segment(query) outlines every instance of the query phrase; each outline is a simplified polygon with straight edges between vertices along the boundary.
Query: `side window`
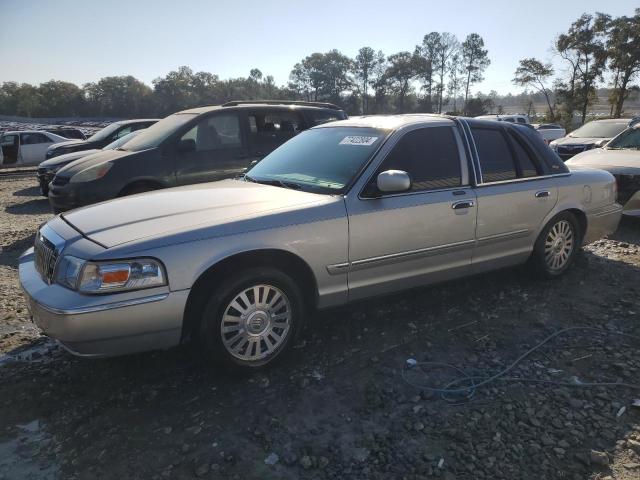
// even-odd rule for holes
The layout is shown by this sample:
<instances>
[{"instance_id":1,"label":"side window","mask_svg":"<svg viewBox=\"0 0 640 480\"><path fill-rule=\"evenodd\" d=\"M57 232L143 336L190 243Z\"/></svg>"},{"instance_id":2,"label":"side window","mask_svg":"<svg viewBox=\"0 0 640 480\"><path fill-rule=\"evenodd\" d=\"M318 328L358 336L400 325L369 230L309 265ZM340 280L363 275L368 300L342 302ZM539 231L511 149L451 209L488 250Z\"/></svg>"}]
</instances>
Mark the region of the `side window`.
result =
<instances>
[{"instance_id":1,"label":"side window","mask_svg":"<svg viewBox=\"0 0 640 480\"><path fill-rule=\"evenodd\" d=\"M526 124L526 120L524 118L520 117L517 118L517 123Z\"/></svg>"},{"instance_id":2,"label":"side window","mask_svg":"<svg viewBox=\"0 0 640 480\"><path fill-rule=\"evenodd\" d=\"M120 138L130 133L131 133L133 127L134 126L130 125L128 126L123 128L116 133L112 138L112 140L115 140Z\"/></svg>"},{"instance_id":3,"label":"side window","mask_svg":"<svg viewBox=\"0 0 640 480\"><path fill-rule=\"evenodd\" d=\"M38 133L21 133L21 145L29 145L46 143L50 143L52 142L46 135Z\"/></svg>"},{"instance_id":4,"label":"side window","mask_svg":"<svg viewBox=\"0 0 640 480\"><path fill-rule=\"evenodd\" d=\"M343 112L339 111L313 110L311 110L306 112L309 117L311 118L313 126L334 121L346 119Z\"/></svg>"},{"instance_id":5,"label":"side window","mask_svg":"<svg viewBox=\"0 0 640 480\"><path fill-rule=\"evenodd\" d=\"M393 169L406 171L412 180L411 191L419 191L436 189L453 188L461 185L461 169L458 148L452 128L448 127L428 127L409 132L402 137L380 166L376 175L380 172Z\"/></svg>"},{"instance_id":6,"label":"side window","mask_svg":"<svg viewBox=\"0 0 640 480\"><path fill-rule=\"evenodd\" d=\"M195 141L196 145L196 151L220 150L240 147L242 143L239 120L238 116L233 114L226 114L209 117L203 120L182 136L181 140L191 139Z\"/></svg>"},{"instance_id":7,"label":"side window","mask_svg":"<svg viewBox=\"0 0 640 480\"><path fill-rule=\"evenodd\" d=\"M534 161L520 139L519 140L513 132L509 132L517 161L521 170L520 176L525 178L538 176L539 172Z\"/></svg>"},{"instance_id":8,"label":"side window","mask_svg":"<svg viewBox=\"0 0 640 480\"><path fill-rule=\"evenodd\" d=\"M18 144L18 136L16 135L3 135L1 141L1 145L4 146L17 146Z\"/></svg>"},{"instance_id":9,"label":"side window","mask_svg":"<svg viewBox=\"0 0 640 480\"><path fill-rule=\"evenodd\" d=\"M482 173L483 183L511 180L517 177L515 164L505 137L500 130L489 128L471 128L472 133L478 154Z\"/></svg>"},{"instance_id":10,"label":"side window","mask_svg":"<svg viewBox=\"0 0 640 480\"><path fill-rule=\"evenodd\" d=\"M263 113L261 112L248 115L249 125L249 135L252 142L258 144L266 142L272 143L275 141L285 141L293 137L303 129L299 117L294 113L284 111L282 112Z\"/></svg>"}]
</instances>

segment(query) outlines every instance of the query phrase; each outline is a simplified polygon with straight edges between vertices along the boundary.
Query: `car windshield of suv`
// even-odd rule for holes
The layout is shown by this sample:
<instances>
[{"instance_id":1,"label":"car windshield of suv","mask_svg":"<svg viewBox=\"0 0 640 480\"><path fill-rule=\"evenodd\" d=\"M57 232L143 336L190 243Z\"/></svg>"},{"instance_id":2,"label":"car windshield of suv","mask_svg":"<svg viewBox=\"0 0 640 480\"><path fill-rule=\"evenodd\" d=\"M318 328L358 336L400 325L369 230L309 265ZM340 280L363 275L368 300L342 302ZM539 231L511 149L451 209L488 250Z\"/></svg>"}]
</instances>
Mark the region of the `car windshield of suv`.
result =
<instances>
[{"instance_id":1,"label":"car windshield of suv","mask_svg":"<svg viewBox=\"0 0 640 480\"><path fill-rule=\"evenodd\" d=\"M571 133L569 136L577 138L613 138L627 128L627 123L625 122L614 123L593 121L586 124Z\"/></svg>"},{"instance_id":2,"label":"car windshield of suv","mask_svg":"<svg viewBox=\"0 0 640 480\"><path fill-rule=\"evenodd\" d=\"M266 157L246 174L245 180L314 192L335 194L342 192L366 163L387 136L388 130L364 127L327 127L308 130L289 140Z\"/></svg>"},{"instance_id":3,"label":"car windshield of suv","mask_svg":"<svg viewBox=\"0 0 640 480\"><path fill-rule=\"evenodd\" d=\"M132 139L140 133L145 130L137 130L139 131L131 132L121 137L107 145L102 150L113 150L119 148Z\"/></svg>"},{"instance_id":4,"label":"car windshield of suv","mask_svg":"<svg viewBox=\"0 0 640 480\"><path fill-rule=\"evenodd\" d=\"M101 141L106 139L112 135L122 124L117 122L111 124L95 133L95 134L88 138L87 141Z\"/></svg>"},{"instance_id":5,"label":"car windshield of suv","mask_svg":"<svg viewBox=\"0 0 640 480\"><path fill-rule=\"evenodd\" d=\"M630 128L619 135L608 143L606 147L608 149L633 149L640 150L640 128Z\"/></svg>"},{"instance_id":6,"label":"car windshield of suv","mask_svg":"<svg viewBox=\"0 0 640 480\"><path fill-rule=\"evenodd\" d=\"M138 136L119 148L119 150L130 151L140 151L157 147L167 138L175 132L178 128L194 118L198 114L186 113L176 113L161 120L144 130Z\"/></svg>"}]
</instances>

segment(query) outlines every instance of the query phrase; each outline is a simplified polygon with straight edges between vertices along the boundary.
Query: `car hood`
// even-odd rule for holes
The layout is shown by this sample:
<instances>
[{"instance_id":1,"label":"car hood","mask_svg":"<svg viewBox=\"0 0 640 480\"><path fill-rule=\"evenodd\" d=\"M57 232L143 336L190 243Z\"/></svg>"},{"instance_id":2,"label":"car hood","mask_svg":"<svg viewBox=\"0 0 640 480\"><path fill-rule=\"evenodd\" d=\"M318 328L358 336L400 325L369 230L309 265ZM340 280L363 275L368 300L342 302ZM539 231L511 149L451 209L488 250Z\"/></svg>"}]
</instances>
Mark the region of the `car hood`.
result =
<instances>
[{"instance_id":1,"label":"car hood","mask_svg":"<svg viewBox=\"0 0 640 480\"><path fill-rule=\"evenodd\" d=\"M557 146L564 145L588 145L597 143L603 141L609 141L611 138L591 137L572 137L568 135L562 138L556 140L552 143Z\"/></svg>"},{"instance_id":2,"label":"car hood","mask_svg":"<svg viewBox=\"0 0 640 480\"><path fill-rule=\"evenodd\" d=\"M188 233L192 230L198 230L229 226L229 228L217 231L215 235L228 235L244 231L234 230L231 224L256 219L261 225L254 225L248 229L268 227L264 216L334 202L337 197L304 192L272 186L234 180L223 181L200 184L155 191L108 201L62 214L63 219L88 238L108 248L142 239Z\"/></svg>"},{"instance_id":3,"label":"car hood","mask_svg":"<svg viewBox=\"0 0 640 480\"><path fill-rule=\"evenodd\" d=\"M84 150L70 153L58 156L40 163L39 168L58 168L81 158L102 151L98 149L91 149L89 150Z\"/></svg>"},{"instance_id":4,"label":"car hood","mask_svg":"<svg viewBox=\"0 0 640 480\"><path fill-rule=\"evenodd\" d=\"M56 143L51 147L56 149L58 148L62 148L78 146L83 145L88 142L85 141L87 140L79 140L75 139L77 140L70 140L57 143Z\"/></svg>"},{"instance_id":5,"label":"car hood","mask_svg":"<svg viewBox=\"0 0 640 480\"><path fill-rule=\"evenodd\" d=\"M60 177L70 177L89 167L102 163L133 155L139 152L134 152L119 150L98 150L94 153L68 164L59 170L56 175Z\"/></svg>"},{"instance_id":6,"label":"car hood","mask_svg":"<svg viewBox=\"0 0 640 480\"><path fill-rule=\"evenodd\" d=\"M596 149L581 153L568 160L566 163L569 167L580 166L603 169L612 172L614 171L622 173L628 171L637 173L640 172L640 150L618 150Z\"/></svg>"}]
</instances>

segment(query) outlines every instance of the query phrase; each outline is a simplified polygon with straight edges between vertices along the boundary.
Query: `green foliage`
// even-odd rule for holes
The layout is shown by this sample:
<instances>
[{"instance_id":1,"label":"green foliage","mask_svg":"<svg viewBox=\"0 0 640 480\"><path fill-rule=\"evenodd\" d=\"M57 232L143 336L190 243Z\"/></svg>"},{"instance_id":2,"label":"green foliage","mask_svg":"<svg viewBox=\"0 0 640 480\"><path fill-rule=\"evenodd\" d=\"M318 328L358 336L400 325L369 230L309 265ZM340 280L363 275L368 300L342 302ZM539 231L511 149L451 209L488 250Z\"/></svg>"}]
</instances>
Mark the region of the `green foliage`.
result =
<instances>
[{"instance_id":1,"label":"green foliage","mask_svg":"<svg viewBox=\"0 0 640 480\"><path fill-rule=\"evenodd\" d=\"M484 42L481 36L476 33L470 33L462 44L461 52L462 70L466 76L465 91L465 106L464 110L468 115L467 102L470 86L480 82L484 79L483 74L486 69L491 63L488 57L488 52L484 47Z\"/></svg>"}]
</instances>

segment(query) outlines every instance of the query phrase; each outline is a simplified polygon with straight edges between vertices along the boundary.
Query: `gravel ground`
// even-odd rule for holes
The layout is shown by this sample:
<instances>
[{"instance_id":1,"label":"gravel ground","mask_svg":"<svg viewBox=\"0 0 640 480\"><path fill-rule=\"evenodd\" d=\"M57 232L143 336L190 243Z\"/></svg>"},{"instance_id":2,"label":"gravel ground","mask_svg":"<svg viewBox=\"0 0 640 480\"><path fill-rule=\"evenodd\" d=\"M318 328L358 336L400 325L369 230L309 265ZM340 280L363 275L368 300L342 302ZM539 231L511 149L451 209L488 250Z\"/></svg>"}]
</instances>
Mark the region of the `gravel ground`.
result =
<instances>
[{"instance_id":1,"label":"gravel ground","mask_svg":"<svg viewBox=\"0 0 640 480\"><path fill-rule=\"evenodd\" d=\"M31 244L35 228L50 216L46 200L38 196L34 179L0 179L0 478L35 478L96 479L100 478L379 479L640 479L640 408L632 406L640 391L625 387L584 387L578 382L640 382L639 339L576 329L554 339L520 362L507 376L548 381L544 382L498 381L476 390L471 399L448 399L411 386L402 379L406 359L453 364L474 376L491 376L548 336L565 327L588 326L640 336L640 283L640 222L626 221L612 238L589 246L566 277L550 283L532 280L524 269L507 270L318 313L287 360L265 374L233 378L199 363L187 348L105 360L75 359L41 336L31 325L18 288L16 266L19 253ZM452 370L440 368L419 375L416 369L404 371L410 381L444 385L453 380Z\"/></svg>"}]
</instances>

